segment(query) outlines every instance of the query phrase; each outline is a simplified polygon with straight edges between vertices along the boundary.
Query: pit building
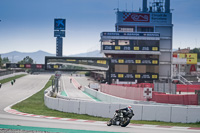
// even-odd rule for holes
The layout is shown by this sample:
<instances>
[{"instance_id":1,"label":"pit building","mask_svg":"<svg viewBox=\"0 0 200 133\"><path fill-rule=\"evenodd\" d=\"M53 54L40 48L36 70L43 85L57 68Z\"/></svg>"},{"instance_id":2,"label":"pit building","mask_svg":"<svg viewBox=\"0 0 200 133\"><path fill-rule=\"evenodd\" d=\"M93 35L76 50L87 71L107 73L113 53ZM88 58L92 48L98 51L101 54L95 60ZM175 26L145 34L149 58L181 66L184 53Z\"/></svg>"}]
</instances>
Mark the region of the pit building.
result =
<instances>
[{"instance_id":1,"label":"pit building","mask_svg":"<svg viewBox=\"0 0 200 133\"><path fill-rule=\"evenodd\" d=\"M119 11L121 10L117 9L116 14L116 18L115 31L107 32L101 32L101 52L107 57L111 58L111 66L109 76L112 80L112 83L119 83L142 82L152 82L155 80L167 80L171 78L172 72L172 45L173 33L172 14L170 11L170 0L149 0L147 4L147 0L143 0L143 7L141 11L137 12Z\"/></svg>"}]
</instances>

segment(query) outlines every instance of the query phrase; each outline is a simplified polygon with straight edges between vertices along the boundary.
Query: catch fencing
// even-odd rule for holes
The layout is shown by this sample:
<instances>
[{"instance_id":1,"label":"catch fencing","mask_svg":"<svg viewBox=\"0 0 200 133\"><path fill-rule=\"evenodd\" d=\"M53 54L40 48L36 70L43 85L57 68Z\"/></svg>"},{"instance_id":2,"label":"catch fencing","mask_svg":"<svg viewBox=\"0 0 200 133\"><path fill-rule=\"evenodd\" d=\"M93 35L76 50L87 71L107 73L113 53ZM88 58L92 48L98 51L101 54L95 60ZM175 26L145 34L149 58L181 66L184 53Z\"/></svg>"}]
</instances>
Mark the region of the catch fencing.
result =
<instances>
[{"instance_id":1,"label":"catch fencing","mask_svg":"<svg viewBox=\"0 0 200 133\"><path fill-rule=\"evenodd\" d=\"M156 92L160 92L172 94L176 94L176 84L168 83L166 83L154 82L154 91Z\"/></svg>"}]
</instances>

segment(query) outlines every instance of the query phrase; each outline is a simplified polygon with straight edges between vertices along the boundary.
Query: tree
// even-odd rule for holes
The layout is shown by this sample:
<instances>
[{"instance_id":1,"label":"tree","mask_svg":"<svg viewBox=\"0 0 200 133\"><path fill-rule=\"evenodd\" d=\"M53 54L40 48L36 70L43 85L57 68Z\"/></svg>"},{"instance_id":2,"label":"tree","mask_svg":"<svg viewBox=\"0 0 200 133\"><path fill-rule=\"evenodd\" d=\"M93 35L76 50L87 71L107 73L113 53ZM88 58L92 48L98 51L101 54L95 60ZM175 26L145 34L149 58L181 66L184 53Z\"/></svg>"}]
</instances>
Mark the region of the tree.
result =
<instances>
[{"instance_id":1,"label":"tree","mask_svg":"<svg viewBox=\"0 0 200 133\"><path fill-rule=\"evenodd\" d=\"M200 58L200 48L195 48L191 50L190 49L190 53L197 53L197 56L199 60Z\"/></svg>"},{"instance_id":2,"label":"tree","mask_svg":"<svg viewBox=\"0 0 200 133\"><path fill-rule=\"evenodd\" d=\"M2 59L0 54L0 69L2 66Z\"/></svg>"},{"instance_id":3,"label":"tree","mask_svg":"<svg viewBox=\"0 0 200 133\"><path fill-rule=\"evenodd\" d=\"M33 64L33 59L28 56L26 56L23 60L18 62L20 64Z\"/></svg>"},{"instance_id":4,"label":"tree","mask_svg":"<svg viewBox=\"0 0 200 133\"><path fill-rule=\"evenodd\" d=\"M10 63L10 61L8 57L4 57L2 60L2 64Z\"/></svg>"}]
</instances>

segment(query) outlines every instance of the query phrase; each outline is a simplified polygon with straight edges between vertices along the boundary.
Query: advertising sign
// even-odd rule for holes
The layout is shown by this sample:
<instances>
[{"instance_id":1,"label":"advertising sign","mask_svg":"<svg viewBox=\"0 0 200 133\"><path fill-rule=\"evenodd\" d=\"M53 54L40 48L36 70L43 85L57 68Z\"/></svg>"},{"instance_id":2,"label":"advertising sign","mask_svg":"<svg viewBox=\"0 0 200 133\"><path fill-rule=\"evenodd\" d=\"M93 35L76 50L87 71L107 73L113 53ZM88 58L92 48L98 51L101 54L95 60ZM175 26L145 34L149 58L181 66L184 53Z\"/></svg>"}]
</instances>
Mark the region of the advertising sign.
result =
<instances>
[{"instance_id":1,"label":"advertising sign","mask_svg":"<svg viewBox=\"0 0 200 133\"><path fill-rule=\"evenodd\" d=\"M107 58L95 57L55 57L47 56L49 57L45 57L45 68L51 70L57 69L58 70L78 71L91 71L95 70L102 71L107 71L109 68L109 60L111 60Z\"/></svg>"},{"instance_id":2,"label":"advertising sign","mask_svg":"<svg viewBox=\"0 0 200 133\"><path fill-rule=\"evenodd\" d=\"M114 64L134 64L149 65L158 65L159 64L159 60L157 59L111 59L111 63Z\"/></svg>"},{"instance_id":3,"label":"advertising sign","mask_svg":"<svg viewBox=\"0 0 200 133\"><path fill-rule=\"evenodd\" d=\"M42 68L42 64L36 64L36 68L41 69Z\"/></svg>"},{"instance_id":4,"label":"advertising sign","mask_svg":"<svg viewBox=\"0 0 200 133\"><path fill-rule=\"evenodd\" d=\"M160 37L160 34L158 33L142 33L128 32L102 32L102 36L134 36L149 37Z\"/></svg>"},{"instance_id":5,"label":"advertising sign","mask_svg":"<svg viewBox=\"0 0 200 133\"><path fill-rule=\"evenodd\" d=\"M65 30L65 21L67 20L63 19L54 19L54 30Z\"/></svg>"},{"instance_id":6,"label":"advertising sign","mask_svg":"<svg viewBox=\"0 0 200 133\"><path fill-rule=\"evenodd\" d=\"M54 37L65 37L65 31L54 31Z\"/></svg>"},{"instance_id":7,"label":"advertising sign","mask_svg":"<svg viewBox=\"0 0 200 133\"><path fill-rule=\"evenodd\" d=\"M143 96L146 98L152 98L152 88L144 88L143 92Z\"/></svg>"},{"instance_id":8,"label":"advertising sign","mask_svg":"<svg viewBox=\"0 0 200 133\"><path fill-rule=\"evenodd\" d=\"M175 54L172 56L178 58L184 58L182 59L186 58L187 59L187 63L185 64L197 64L197 53L185 53L181 54L177 54L179 55Z\"/></svg>"},{"instance_id":9,"label":"advertising sign","mask_svg":"<svg viewBox=\"0 0 200 133\"><path fill-rule=\"evenodd\" d=\"M123 51L159 51L159 47L153 46L137 46L131 47L130 45L128 46L122 46L108 45L103 45L103 50L114 50L118 51L116 50Z\"/></svg>"},{"instance_id":10,"label":"advertising sign","mask_svg":"<svg viewBox=\"0 0 200 133\"><path fill-rule=\"evenodd\" d=\"M140 23L140 24L142 23L159 24L172 24L172 14L170 13L156 13L154 12L150 13L146 13L130 12L125 12L121 11L123 12L117 12L117 23L122 24L133 23L131 24Z\"/></svg>"},{"instance_id":11,"label":"advertising sign","mask_svg":"<svg viewBox=\"0 0 200 133\"><path fill-rule=\"evenodd\" d=\"M26 69L27 68L31 68L31 64L25 64Z\"/></svg>"},{"instance_id":12,"label":"advertising sign","mask_svg":"<svg viewBox=\"0 0 200 133\"><path fill-rule=\"evenodd\" d=\"M123 13L123 21L126 22L150 22L150 14L138 13L130 13L127 12Z\"/></svg>"},{"instance_id":13,"label":"advertising sign","mask_svg":"<svg viewBox=\"0 0 200 133\"><path fill-rule=\"evenodd\" d=\"M158 76L159 78L158 74L152 73L136 73L138 74L130 73L111 73L111 78L114 79L123 79L121 78L126 79L130 79L128 80L133 79L138 79L153 80L158 80Z\"/></svg>"}]
</instances>

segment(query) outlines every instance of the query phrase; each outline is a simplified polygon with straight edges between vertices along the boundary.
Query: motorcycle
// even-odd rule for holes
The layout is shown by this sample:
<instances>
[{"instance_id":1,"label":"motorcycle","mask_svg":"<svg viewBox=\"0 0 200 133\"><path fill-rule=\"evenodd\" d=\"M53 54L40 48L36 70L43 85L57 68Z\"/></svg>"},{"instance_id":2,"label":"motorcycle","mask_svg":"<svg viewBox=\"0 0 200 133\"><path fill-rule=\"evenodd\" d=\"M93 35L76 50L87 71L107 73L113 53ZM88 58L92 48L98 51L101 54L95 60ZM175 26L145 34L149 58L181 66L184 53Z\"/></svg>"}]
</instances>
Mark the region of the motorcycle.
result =
<instances>
[{"instance_id":1,"label":"motorcycle","mask_svg":"<svg viewBox=\"0 0 200 133\"><path fill-rule=\"evenodd\" d=\"M115 125L123 127L125 127L129 124L131 119L134 115L133 111L131 110L132 111L120 110L116 110L114 114L114 117L110 119L107 123L107 126Z\"/></svg>"}]
</instances>

